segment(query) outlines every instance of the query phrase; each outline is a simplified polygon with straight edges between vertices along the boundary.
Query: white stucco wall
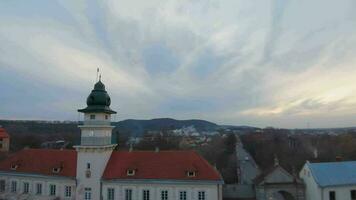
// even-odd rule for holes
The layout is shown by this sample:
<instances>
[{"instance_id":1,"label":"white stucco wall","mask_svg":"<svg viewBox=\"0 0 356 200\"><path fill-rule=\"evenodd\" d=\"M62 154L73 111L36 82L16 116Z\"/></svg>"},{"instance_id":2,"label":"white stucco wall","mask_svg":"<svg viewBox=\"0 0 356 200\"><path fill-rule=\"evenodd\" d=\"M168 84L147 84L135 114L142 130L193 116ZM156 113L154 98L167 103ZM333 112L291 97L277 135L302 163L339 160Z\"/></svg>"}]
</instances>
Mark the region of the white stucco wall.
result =
<instances>
[{"instance_id":1,"label":"white stucco wall","mask_svg":"<svg viewBox=\"0 0 356 200\"><path fill-rule=\"evenodd\" d=\"M221 185L217 184L191 183L192 182L183 183L162 181L161 183L155 182L147 181L147 183L138 183L134 181L129 181L125 182L119 181L115 182L107 182L103 181L103 199L107 200L108 194L108 188L114 188L115 192L115 199L125 199L125 189L132 189L133 193L133 200L142 200L143 190L150 190L150 200L161 200L161 190L168 190L168 199L179 200L179 191L187 191L187 200L198 200L198 191L205 191L206 195L206 200L222 200L222 189Z\"/></svg>"},{"instance_id":2,"label":"white stucco wall","mask_svg":"<svg viewBox=\"0 0 356 200\"><path fill-rule=\"evenodd\" d=\"M101 178L105 169L107 163L111 155L112 150L104 150L106 151L98 150L88 151L82 150L78 150L77 165L77 187L78 187L76 195L78 199L84 199L84 188L91 188L92 192L92 200L98 199L99 200L100 198ZM86 177L87 163L90 163L90 170L91 174L90 178Z\"/></svg>"},{"instance_id":3,"label":"white stucco wall","mask_svg":"<svg viewBox=\"0 0 356 200\"><path fill-rule=\"evenodd\" d=\"M335 191L336 199L337 200L352 200L351 197L351 190L356 190L356 184L352 186L340 186L330 187L326 187L322 189L323 199L325 200L329 200L329 192L331 191Z\"/></svg>"},{"instance_id":4,"label":"white stucco wall","mask_svg":"<svg viewBox=\"0 0 356 200\"><path fill-rule=\"evenodd\" d=\"M307 164L305 164L299 174L300 178L304 181L305 185L305 190L306 200L321 200L322 198L321 192L321 188L318 186L313 177Z\"/></svg>"},{"instance_id":5,"label":"white stucco wall","mask_svg":"<svg viewBox=\"0 0 356 200\"><path fill-rule=\"evenodd\" d=\"M60 177L48 176L44 176L12 174L8 174L0 173L0 180L5 180L6 185L5 188L5 192L0 193L0 198L13 199L17 199L27 197L31 199L45 200L52 199L59 197L66 200L75 200L76 183L75 179L66 178ZM65 197L65 186L71 186L72 192L72 197ZM29 194L23 194L23 183L28 181L29 185ZM56 196L50 196L50 190L49 188L51 184L56 185ZM42 184L42 194L37 196L36 191L36 186L37 182ZM12 180L17 182L17 189L16 193L11 193L11 184Z\"/></svg>"}]
</instances>

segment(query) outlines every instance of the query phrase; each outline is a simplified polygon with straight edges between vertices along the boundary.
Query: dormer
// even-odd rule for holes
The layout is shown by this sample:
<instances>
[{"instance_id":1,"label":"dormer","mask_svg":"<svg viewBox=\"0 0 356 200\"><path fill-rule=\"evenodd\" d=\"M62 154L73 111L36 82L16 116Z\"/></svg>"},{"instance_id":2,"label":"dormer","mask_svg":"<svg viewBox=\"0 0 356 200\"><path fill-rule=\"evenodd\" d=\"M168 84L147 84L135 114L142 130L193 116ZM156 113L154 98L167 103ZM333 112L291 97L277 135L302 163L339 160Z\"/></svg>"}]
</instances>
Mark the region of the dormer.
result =
<instances>
[{"instance_id":1,"label":"dormer","mask_svg":"<svg viewBox=\"0 0 356 200\"><path fill-rule=\"evenodd\" d=\"M64 161L61 162L57 165L52 168L52 173L56 174L60 173L63 168L63 164L64 166L63 162Z\"/></svg>"},{"instance_id":2,"label":"dormer","mask_svg":"<svg viewBox=\"0 0 356 200\"><path fill-rule=\"evenodd\" d=\"M60 173L61 169L60 167L54 167L53 169L52 167L52 172L56 174Z\"/></svg>"},{"instance_id":3,"label":"dormer","mask_svg":"<svg viewBox=\"0 0 356 200\"><path fill-rule=\"evenodd\" d=\"M186 173L187 177L192 178L192 177L196 177L197 175L197 171L195 170L187 170Z\"/></svg>"},{"instance_id":4,"label":"dormer","mask_svg":"<svg viewBox=\"0 0 356 200\"><path fill-rule=\"evenodd\" d=\"M10 167L12 171L13 170L17 170L17 169L19 166L19 164L14 163L10 165L12 166Z\"/></svg>"},{"instance_id":5,"label":"dormer","mask_svg":"<svg viewBox=\"0 0 356 200\"><path fill-rule=\"evenodd\" d=\"M134 176L136 172L136 169L127 169L127 176Z\"/></svg>"}]
</instances>

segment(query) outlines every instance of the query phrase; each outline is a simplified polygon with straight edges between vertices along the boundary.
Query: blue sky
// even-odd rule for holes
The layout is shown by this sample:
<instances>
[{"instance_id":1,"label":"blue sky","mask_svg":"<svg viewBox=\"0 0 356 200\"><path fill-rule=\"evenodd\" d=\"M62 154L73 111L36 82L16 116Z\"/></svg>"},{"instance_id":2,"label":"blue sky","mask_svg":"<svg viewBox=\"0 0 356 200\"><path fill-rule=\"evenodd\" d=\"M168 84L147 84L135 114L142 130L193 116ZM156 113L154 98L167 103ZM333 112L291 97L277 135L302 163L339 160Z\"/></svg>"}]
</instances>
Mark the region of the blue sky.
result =
<instances>
[{"instance_id":1,"label":"blue sky","mask_svg":"<svg viewBox=\"0 0 356 200\"><path fill-rule=\"evenodd\" d=\"M96 76L96 68L100 67L103 79L112 98L112 108L118 111L117 120L132 118L147 119L159 117L170 117L180 119L200 118L223 124L285 127L290 128L323 127L356 126L356 2L352 0L201 0L121 0L59 1L35 0L27 1L0 1L0 86L1 94L0 119L11 119L78 120L76 109L85 106L85 100L93 86Z\"/></svg>"}]
</instances>

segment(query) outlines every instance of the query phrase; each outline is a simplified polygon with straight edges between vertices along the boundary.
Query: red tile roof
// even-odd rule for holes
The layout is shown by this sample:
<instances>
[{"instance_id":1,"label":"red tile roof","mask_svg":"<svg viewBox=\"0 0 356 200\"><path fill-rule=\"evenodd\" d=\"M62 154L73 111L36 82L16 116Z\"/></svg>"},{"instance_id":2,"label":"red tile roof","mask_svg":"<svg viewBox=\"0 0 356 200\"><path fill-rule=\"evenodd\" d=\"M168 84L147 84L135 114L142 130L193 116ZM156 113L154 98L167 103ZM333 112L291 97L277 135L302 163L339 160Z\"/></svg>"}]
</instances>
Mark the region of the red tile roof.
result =
<instances>
[{"instance_id":1,"label":"red tile roof","mask_svg":"<svg viewBox=\"0 0 356 200\"><path fill-rule=\"evenodd\" d=\"M0 171L4 171L35 174L44 175L50 175L70 177L76 177L77 156L77 152L74 150L61 150L39 149L25 149L10 155L10 156L4 160L0 162ZM53 168L57 168L60 167L61 169L59 173L53 173ZM13 166L17 165L16 171L11 169L12 164Z\"/></svg>"},{"instance_id":2,"label":"red tile roof","mask_svg":"<svg viewBox=\"0 0 356 200\"><path fill-rule=\"evenodd\" d=\"M9 138L9 136L5 129L0 127L0 138Z\"/></svg>"},{"instance_id":3,"label":"red tile roof","mask_svg":"<svg viewBox=\"0 0 356 200\"><path fill-rule=\"evenodd\" d=\"M158 152L146 151L135 151L131 152L123 151L114 151L107 165L103 175L103 179L151 179L184 180L194 180L217 181L222 181L220 174L204 159L195 152L193 151L162 151ZM187 171L192 169L196 170L196 177L187 177ZM135 176L127 176L127 169L135 169Z\"/></svg>"}]
</instances>

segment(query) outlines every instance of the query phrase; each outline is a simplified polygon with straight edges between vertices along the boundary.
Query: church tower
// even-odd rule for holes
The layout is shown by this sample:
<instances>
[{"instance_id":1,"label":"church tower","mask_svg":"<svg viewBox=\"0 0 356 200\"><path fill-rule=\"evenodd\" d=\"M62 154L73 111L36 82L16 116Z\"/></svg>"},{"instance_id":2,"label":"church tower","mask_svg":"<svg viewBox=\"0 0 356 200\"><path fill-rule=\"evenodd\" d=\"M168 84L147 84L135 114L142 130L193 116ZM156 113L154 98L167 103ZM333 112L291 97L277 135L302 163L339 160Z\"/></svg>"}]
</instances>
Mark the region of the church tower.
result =
<instances>
[{"instance_id":1,"label":"church tower","mask_svg":"<svg viewBox=\"0 0 356 200\"><path fill-rule=\"evenodd\" d=\"M87 99L87 107L83 109L79 109L78 112L84 113L83 125L79 125L81 132L81 145L75 146L77 153L77 184L76 199L88 199L98 200L102 199L101 182L102 175L113 150L116 146L116 144L112 144L112 130L115 126L111 126L111 115L117 113L110 108L111 101L110 97L105 89L105 85L99 80L94 87Z\"/></svg>"}]
</instances>

